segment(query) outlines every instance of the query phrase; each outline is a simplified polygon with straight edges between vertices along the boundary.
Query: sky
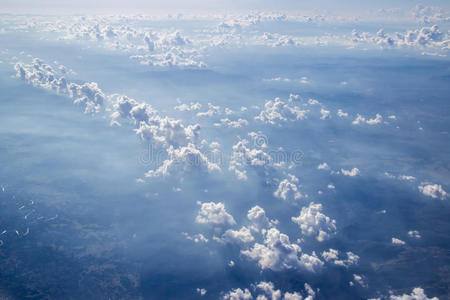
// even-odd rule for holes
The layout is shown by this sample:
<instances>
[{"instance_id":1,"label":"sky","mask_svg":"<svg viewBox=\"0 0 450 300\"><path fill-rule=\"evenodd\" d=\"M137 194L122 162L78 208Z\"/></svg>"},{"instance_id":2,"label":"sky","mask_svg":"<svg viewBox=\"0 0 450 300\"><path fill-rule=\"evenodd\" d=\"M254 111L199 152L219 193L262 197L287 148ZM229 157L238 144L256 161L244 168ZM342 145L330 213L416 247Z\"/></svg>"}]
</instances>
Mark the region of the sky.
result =
<instances>
[{"instance_id":1,"label":"sky","mask_svg":"<svg viewBox=\"0 0 450 300\"><path fill-rule=\"evenodd\" d=\"M241 1L235 0L225 1L213 0L209 1L203 0L177 1L179 0L157 1L153 0L147 1L140 0L122 1L107 1L105 0L93 1L82 0L78 1L66 1L44 0L39 2L27 0L2 0L1 11L4 12L49 14L60 13L68 14L73 13L101 14L110 13L137 13L150 14L155 11L160 12L203 11L218 11L222 12L237 11L249 11L253 10L264 11L268 10L283 11L295 10L306 11L315 11L337 13L345 15L350 14L365 13L369 10L377 10L383 8L410 8L420 4L428 6L436 6L448 8L450 4L444 0L423 1L411 0L402 0L393 2L385 0L379 1L359 1L355 0L335 1L331 0L303 1L285 0L281 1L265 0L247 0Z\"/></svg>"},{"instance_id":2,"label":"sky","mask_svg":"<svg viewBox=\"0 0 450 300\"><path fill-rule=\"evenodd\" d=\"M450 227L450 160L446 151L450 146L450 59L450 11L447 3L435 1L418 6L412 1L394 2L401 10L392 10L392 2L271 2L267 1L151 2L81 1L66 3L59 1L3 1L0 9L18 14L0 14L0 195L0 298L79 299L275 299L282 300L345 299L432 300L448 298ZM156 10L169 10L171 14L154 15Z\"/></svg>"}]
</instances>

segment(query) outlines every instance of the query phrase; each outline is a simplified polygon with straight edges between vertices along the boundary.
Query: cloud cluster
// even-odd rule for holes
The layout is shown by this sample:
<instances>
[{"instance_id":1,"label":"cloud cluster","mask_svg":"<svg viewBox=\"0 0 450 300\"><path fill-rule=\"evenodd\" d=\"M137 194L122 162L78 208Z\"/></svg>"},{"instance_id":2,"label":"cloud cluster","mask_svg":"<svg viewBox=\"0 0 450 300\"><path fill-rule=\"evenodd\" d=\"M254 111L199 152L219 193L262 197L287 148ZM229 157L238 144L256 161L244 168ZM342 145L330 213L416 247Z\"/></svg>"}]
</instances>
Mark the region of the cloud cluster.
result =
<instances>
[{"instance_id":1,"label":"cloud cluster","mask_svg":"<svg viewBox=\"0 0 450 300\"><path fill-rule=\"evenodd\" d=\"M291 219L294 223L298 224L303 234L309 236L315 236L317 241L321 242L329 238L336 233L336 221L327 216L322 213L322 205L318 203L311 202L308 207L302 207L299 217L292 217Z\"/></svg>"},{"instance_id":2,"label":"cloud cluster","mask_svg":"<svg viewBox=\"0 0 450 300\"><path fill-rule=\"evenodd\" d=\"M323 257L326 262L329 262L339 266L347 267L358 264L359 260L359 256L349 251L345 253L347 257L346 259L339 258L339 251L334 249L330 249L327 251L322 252L321 256Z\"/></svg>"},{"instance_id":3,"label":"cloud cluster","mask_svg":"<svg viewBox=\"0 0 450 300\"><path fill-rule=\"evenodd\" d=\"M269 100L265 102L264 108L255 119L260 121L274 125L283 122L301 120L305 118L308 112L308 110L301 109L301 108L293 103L293 101L296 97L291 96L287 102L284 101L279 98L275 98L274 100Z\"/></svg>"},{"instance_id":4,"label":"cloud cluster","mask_svg":"<svg viewBox=\"0 0 450 300\"><path fill-rule=\"evenodd\" d=\"M196 223L207 224L224 225L228 226L232 226L236 224L234 218L227 212L223 203L219 202L218 203L212 202L205 202L200 204L201 206L198 214L196 218Z\"/></svg>"},{"instance_id":5,"label":"cloud cluster","mask_svg":"<svg viewBox=\"0 0 450 300\"><path fill-rule=\"evenodd\" d=\"M282 180L279 184L277 189L274 193L274 196L280 199L286 200L287 201L291 201L299 199L303 197L304 197L300 191L297 185L299 181L297 177L293 175L289 174L288 173L288 178Z\"/></svg>"},{"instance_id":6,"label":"cloud cluster","mask_svg":"<svg viewBox=\"0 0 450 300\"><path fill-rule=\"evenodd\" d=\"M418 187L418 188L421 193L434 199L439 198L443 201L447 196L447 192L443 189L441 185L424 182Z\"/></svg>"},{"instance_id":7,"label":"cloud cluster","mask_svg":"<svg viewBox=\"0 0 450 300\"><path fill-rule=\"evenodd\" d=\"M429 298L428 297L425 293L423 289L419 287L417 287L412 290L411 294L396 295L392 295L390 296L390 300L439 300L437 297Z\"/></svg>"},{"instance_id":8,"label":"cloud cluster","mask_svg":"<svg viewBox=\"0 0 450 300\"><path fill-rule=\"evenodd\" d=\"M316 293L309 284L305 283L304 286L304 291L300 292L289 292L287 291L283 293L281 290L275 288L275 286L272 282L268 281L262 281L253 285L252 286L257 300L311 300L315 299ZM237 300L241 300L254 299L251 291L247 288L243 289L237 288L230 291L224 295L223 299Z\"/></svg>"},{"instance_id":9,"label":"cloud cluster","mask_svg":"<svg viewBox=\"0 0 450 300\"><path fill-rule=\"evenodd\" d=\"M301 247L295 243L291 243L289 237L285 234L281 233L277 228L271 228L266 231L264 244L255 243L251 249L241 251L242 254L257 262L261 269L270 269L275 271L289 269L300 269L307 270L311 272L315 272L321 269L324 263L314 254L310 255L303 253Z\"/></svg>"}]
</instances>

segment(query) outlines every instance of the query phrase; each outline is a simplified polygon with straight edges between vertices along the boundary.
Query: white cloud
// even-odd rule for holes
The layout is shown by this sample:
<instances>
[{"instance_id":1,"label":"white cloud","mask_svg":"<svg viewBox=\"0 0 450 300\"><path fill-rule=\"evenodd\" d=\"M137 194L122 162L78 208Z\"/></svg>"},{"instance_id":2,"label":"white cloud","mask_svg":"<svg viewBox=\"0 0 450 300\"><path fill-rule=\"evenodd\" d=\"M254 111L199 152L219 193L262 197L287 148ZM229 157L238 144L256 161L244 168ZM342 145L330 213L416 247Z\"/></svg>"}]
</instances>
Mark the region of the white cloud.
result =
<instances>
[{"instance_id":1,"label":"white cloud","mask_svg":"<svg viewBox=\"0 0 450 300\"><path fill-rule=\"evenodd\" d=\"M270 224L269 220L266 216L265 211L259 206L257 205L253 207L248 211L247 217L251 222L252 224L251 229L256 230L254 231L259 231L265 228L268 228Z\"/></svg>"},{"instance_id":2,"label":"white cloud","mask_svg":"<svg viewBox=\"0 0 450 300\"><path fill-rule=\"evenodd\" d=\"M447 192L443 189L441 185L423 182L418 188L423 194L432 198L439 198L443 201L447 196Z\"/></svg>"},{"instance_id":3,"label":"white cloud","mask_svg":"<svg viewBox=\"0 0 450 300\"><path fill-rule=\"evenodd\" d=\"M243 180L247 180L247 169L251 168L258 171L262 171L263 173L267 174L268 168L272 165L273 161L272 157L262 150L260 149L251 149L248 147L249 141L244 139L235 144L232 148L233 151L231 157L229 168L230 171L234 171L238 179Z\"/></svg>"},{"instance_id":4,"label":"white cloud","mask_svg":"<svg viewBox=\"0 0 450 300\"><path fill-rule=\"evenodd\" d=\"M222 236L222 240L226 242L233 243L240 243L244 244L246 243L250 243L254 241L254 237L252 236L251 231L247 227L243 226L240 230L236 231L237 230L228 229Z\"/></svg>"},{"instance_id":5,"label":"white cloud","mask_svg":"<svg viewBox=\"0 0 450 300\"><path fill-rule=\"evenodd\" d=\"M408 231L408 236L413 238L420 239L421 237L421 235L419 231L415 230L411 231Z\"/></svg>"},{"instance_id":6,"label":"white cloud","mask_svg":"<svg viewBox=\"0 0 450 300\"><path fill-rule=\"evenodd\" d=\"M320 111L321 115L320 119L323 120L330 118L330 111L328 110L326 110L322 108Z\"/></svg>"},{"instance_id":7,"label":"white cloud","mask_svg":"<svg viewBox=\"0 0 450 300\"><path fill-rule=\"evenodd\" d=\"M327 163L325 162L320 164L317 166L317 169L321 170L321 169L325 170L329 169L329 167Z\"/></svg>"},{"instance_id":8,"label":"white cloud","mask_svg":"<svg viewBox=\"0 0 450 300\"><path fill-rule=\"evenodd\" d=\"M192 236L185 232L181 233L186 237L186 239L194 241L196 243L201 243L199 242L207 243L208 241L208 239L202 234L196 234Z\"/></svg>"},{"instance_id":9,"label":"white cloud","mask_svg":"<svg viewBox=\"0 0 450 300\"><path fill-rule=\"evenodd\" d=\"M314 254L310 255L302 253L300 246L290 242L289 237L285 234L281 233L275 228L271 228L266 232L264 244L255 243L250 250L242 250L241 253L250 258L257 261L259 266L263 269L279 270L290 269L304 269L312 272L316 272L323 266L323 262Z\"/></svg>"},{"instance_id":10,"label":"white cloud","mask_svg":"<svg viewBox=\"0 0 450 300\"><path fill-rule=\"evenodd\" d=\"M167 150L169 158L164 161L162 165L155 170L151 170L146 173L146 177L169 176L181 172L205 172L203 173L219 172L221 171L220 167L216 164L208 160L208 158L196 148L193 144L189 143L187 146L178 148L175 149L172 145Z\"/></svg>"},{"instance_id":11,"label":"white cloud","mask_svg":"<svg viewBox=\"0 0 450 300\"><path fill-rule=\"evenodd\" d=\"M198 288L196 289L198 293L202 296L204 296L207 292L207 290L203 288Z\"/></svg>"},{"instance_id":12,"label":"white cloud","mask_svg":"<svg viewBox=\"0 0 450 300\"><path fill-rule=\"evenodd\" d=\"M239 288L232 290L225 294L223 298L225 300L249 300L253 299L253 297L251 293L247 288L243 290Z\"/></svg>"},{"instance_id":13,"label":"white cloud","mask_svg":"<svg viewBox=\"0 0 450 300\"><path fill-rule=\"evenodd\" d=\"M403 241L397 238L393 237L392 240L392 244L402 246L400 245L404 245L407 244Z\"/></svg>"},{"instance_id":14,"label":"white cloud","mask_svg":"<svg viewBox=\"0 0 450 300\"><path fill-rule=\"evenodd\" d=\"M381 123L383 119L381 115L380 114L376 114L375 118L371 119L367 119L359 114L357 114L357 118L352 122L352 124L357 125L363 123L365 123L369 125L375 125Z\"/></svg>"},{"instance_id":15,"label":"white cloud","mask_svg":"<svg viewBox=\"0 0 450 300\"><path fill-rule=\"evenodd\" d=\"M337 114L337 116L342 117L347 117L350 115L347 113L342 111L342 109L338 109Z\"/></svg>"},{"instance_id":16,"label":"white cloud","mask_svg":"<svg viewBox=\"0 0 450 300\"><path fill-rule=\"evenodd\" d=\"M361 275L353 274L353 278L355 282L356 282L361 286L365 288L369 287L368 286L367 284Z\"/></svg>"},{"instance_id":17,"label":"white cloud","mask_svg":"<svg viewBox=\"0 0 450 300\"><path fill-rule=\"evenodd\" d=\"M289 102L287 103L283 101L279 98L275 98L274 100L269 100L265 103L264 108L260 113L255 119L267 123L275 125L280 122L294 121L299 120L306 118L307 110L303 110Z\"/></svg>"},{"instance_id":18,"label":"white cloud","mask_svg":"<svg viewBox=\"0 0 450 300\"><path fill-rule=\"evenodd\" d=\"M439 300L437 297L429 298L428 297L425 293L423 289L419 287L415 287L417 288L414 288L411 294L395 295L391 295L390 298L392 300Z\"/></svg>"},{"instance_id":19,"label":"white cloud","mask_svg":"<svg viewBox=\"0 0 450 300\"><path fill-rule=\"evenodd\" d=\"M320 242L324 241L326 239L330 238L330 236L336 232L336 221L330 218L322 213L322 205L311 202L308 207L302 207L299 217L292 217L291 219L294 223L298 224L301 230L304 235L313 236Z\"/></svg>"},{"instance_id":20,"label":"white cloud","mask_svg":"<svg viewBox=\"0 0 450 300\"><path fill-rule=\"evenodd\" d=\"M347 257L347 259L339 259L339 251L334 249L330 249L327 251L325 251L321 254L325 261L330 262L336 265L346 267L350 267L350 266L358 264L359 260L359 256L351 252L350 251L346 253Z\"/></svg>"},{"instance_id":21,"label":"white cloud","mask_svg":"<svg viewBox=\"0 0 450 300\"><path fill-rule=\"evenodd\" d=\"M276 191L274 192L274 196L280 199L286 200L287 201L291 201L299 199L303 197L297 186L298 182L299 182L298 178L293 175L289 174L288 175L289 178L284 179L280 182L278 187Z\"/></svg>"},{"instance_id":22,"label":"white cloud","mask_svg":"<svg viewBox=\"0 0 450 300\"><path fill-rule=\"evenodd\" d=\"M358 168L353 168L350 170L341 169L341 172L343 175L352 177L356 176L360 174L360 172Z\"/></svg>"},{"instance_id":23,"label":"white cloud","mask_svg":"<svg viewBox=\"0 0 450 300\"><path fill-rule=\"evenodd\" d=\"M193 103L192 101L190 104L188 104L182 103L177 106L174 107L175 110L184 111L195 111L201 109L202 105L198 102Z\"/></svg>"},{"instance_id":24,"label":"white cloud","mask_svg":"<svg viewBox=\"0 0 450 300\"><path fill-rule=\"evenodd\" d=\"M205 224L207 223L221 225L227 225L231 226L236 224L234 219L226 210L224 204L220 202L216 203L212 202L205 202L201 203L201 207L199 212L196 218L196 222L199 223Z\"/></svg>"}]
</instances>

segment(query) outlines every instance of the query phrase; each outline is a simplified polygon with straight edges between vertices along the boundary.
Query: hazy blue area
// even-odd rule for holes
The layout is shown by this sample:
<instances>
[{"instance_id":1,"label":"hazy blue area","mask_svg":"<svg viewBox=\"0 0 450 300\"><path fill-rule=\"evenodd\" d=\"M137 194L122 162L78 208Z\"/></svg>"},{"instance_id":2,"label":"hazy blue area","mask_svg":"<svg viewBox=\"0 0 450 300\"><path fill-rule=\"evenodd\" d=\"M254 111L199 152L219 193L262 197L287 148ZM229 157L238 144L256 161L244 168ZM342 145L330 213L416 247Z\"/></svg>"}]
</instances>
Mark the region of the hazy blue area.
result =
<instances>
[{"instance_id":1,"label":"hazy blue area","mask_svg":"<svg viewBox=\"0 0 450 300\"><path fill-rule=\"evenodd\" d=\"M150 67L129 59L129 54L103 50L91 42L43 40L32 33L8 33L0 34L0 45L8 51L0 55L0 184L0 230L7 230L0 248L0 298L19 299L198 299L197 287L209 291L203 298L216 299L232 288L245 287L262 280L275 282L277 288L287 292L302 289L305 282L320 290L317 299L360 299L395 293L410 293L411 287L422 286L429 296L449 297L450 231L449 200L430 199L417 191L419 182L436 182L450 188L450 113L450 62L447 58L423 56L408 50L362 50L339 47L296 47L274 48L252 46L235 49L211 49L205 56L207 67L202 69ZM303 159L289 172L299 178L302 190L310 198L290 206L273 196L276 184L250 169L248 182L238 181L225 162L221 174L207 175L197 173L138 181L147 171L160 165L162 160L148 164L142 161L149 146L132 131L133 125L110 126L107 113L86 114L67 97L32 86L16 78L13 63L27 59L27 53L48 62L58 61L76 72L66 77L75 82L96 82L106 94L120 93L150 104L164 115L180 119L186 124L200 123L202 139L219 142L227 160L233 145L251 131L264 131L271 148L303 152ZM305 237L301 245L304 251L321 253L331 248L358 253L361 262L350 271L332 265L318 273L260 270L255 262L243 257L238 246L215 244L207 246L187 240L182 232L215 234L214 229L194 222L199 209L197 202L223 202L238 224L245 224L248 210L255 205L263 206L269 218L279 220L277 227L294 241L301 236L298 226L289 220L311 201L323 203L325 215L337 220L338 232L332 239L319 243L312 237ZM250 108L277 97L286 100L291 93L318 100L334 113L330 120L321 120L319 109L312 108L307 119L276 126L255 121L258 110ZM234 110L249 107L243 115L251 124L243 128L214 127L224 115L200 118L193 113L174 110L178 99L184 103L199 102L206 111L208 102ZM387 126L356 126L348 119L335 117L338 109L372 118L378 113L397 117ZM358 167L362 175L356 177L340 176L317 170L317 165L326 161L334 169ZM348 286L354 274L364 274L369 288ZM306 76L311 83L267 81L280 76L298 79ZM317 34L306 26L302 28L284 28L286 34ZM384 173L415 176L415 182L393 180ZM392 236L407 241L406 247L392 247ZM277 27L265 23L257 30L281 32ZM407 238L410 230L420 230L422 239ZM237 262L233 268L227 267L230 260ZM337 187L332 190L326 187L331 183ZM377 26L366 24L372 31Z\"/></svg>"}]
</instances>

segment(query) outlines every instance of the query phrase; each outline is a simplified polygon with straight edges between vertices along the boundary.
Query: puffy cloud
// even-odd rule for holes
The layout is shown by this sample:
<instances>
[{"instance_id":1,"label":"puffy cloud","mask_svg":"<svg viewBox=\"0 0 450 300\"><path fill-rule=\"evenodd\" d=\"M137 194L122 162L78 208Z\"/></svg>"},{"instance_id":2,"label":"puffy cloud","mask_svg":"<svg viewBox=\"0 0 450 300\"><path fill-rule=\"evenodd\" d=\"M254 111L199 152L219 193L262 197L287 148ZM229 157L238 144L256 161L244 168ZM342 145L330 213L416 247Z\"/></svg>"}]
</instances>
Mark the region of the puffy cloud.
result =
<instances>
[{"instance_id":1,"label":"puffy cloud","mask_svg":"<svg viewBox=\"0 0 450 300\"><path fill-rule=\"evenodd\" d=\"M198 102L193 103L192 101L190 104L181 103L173 108L176 110L183 111L195 111L201 109L202 105Z\"/></svg>"},{"instance_id":2,"label":"puffy cloud","mask_svg":"<svg viewBox=\"0 0 450 300\"><path fill-rule=\"evenodd\" d=\"M228 118L224 118L220 120L222 122L214 124L220 126L222 125L233 128L240 128L248 125L249 124L247 120L240 118L236 120L231 120Z\"/></svg>"},{"instance_id":3,"label":"puffy cloud","mask_svg":"<svg viewBox=\"0 0 450 300\"><path fill-rule=\"evenodd\" d=\"M237 288L230 291L224 295L223 299L228 300L249 300L253 299L253 297L251 293L247 288L243 290L239 288Z\"/></svg>"},{"instance_id":4,"label":"puffy cloud","mask_svg":"<svg viewBox=\"0 0 450 300\"><path fill-rule=\"evenodd\" d=\"M429 298L428 297L425 293L423 289L419 287L417 287L413 289L411 294L395 295L391 295L390 298L392 300L439 300L437 297Z\"/></svg>"},{"instance_id":5,"label":"puffy cloud","mask_svg":"<svg viewBox=\"0 0 450 300\"><path fill-rule=\"evenodd\" d=\"M207 290L203 288L197 288L197 293L198 293L202 296L204 296L207 292Z\"/></svg>"},{"instance_id":6,"label":"puffy cloud","mask_svg":"<svg viewBox=\"0 0 450 300\"><path fill-rule=\"evenodd\" d=\"M439 198L443 201L447 196L447 192L443 189L441 185L424 182L418 187L418 188L420 192L424 193L423 194L432 198Z\"/></svg>"},{"instance_id":7,"label":"puffy cloud","mask_svg":"<svg viewBox=\"0 0 450 300\"><path fill-rule=\"evenodd\" d=\"M375 125L381 123L383 119L381 115L380 114L376 114L375 118L371 119L367 119L359 114L357 114L357 118L352 122L352 124L357 125L363 123L365 123L369 125Z\"/></svg>"},{"instance_id":8,"label":"puffy cloud","mask_svg":"<svg viewBox=\"0 0 450 300\"><path fill-rule=\"evenodd\" d=\"M214 106L213 104L209 103L208 104L208 110L204 112L201 112L197 113L197 116L200 117L210 117L212 116L220 113L220 106Z\"/></svg>"},{"instance_id":9,"label":"puffy cloud","mask_svg":"<svg viewBox=\"0 0 450 300\"><path fill-rule=\"evenodd\" d=\"M337 116L342 117L348 117L349 114L345 112L342 111L342 109L338 109L337 114Z\"/></svg>"},{"instance_id":10,"label":"puffy cloud","mask_svg":"<svg viewBox=\"0 0 450 300\"><path fill-rule=\"evenodd\" d=\"M292 217L291 219L294 223L298 224L301 229L302 233L309 236L315 236L318 241L321 242L328 238L336 232L336 221L330 218L322 213L322 205L311 202L308 207L302 207L299 217Z\"/></svg>"},{"instance_id":11,"label":"puffy cloud","mask_svg":"<svg viewBox=\"0 0 450 300\"><path fill-rule=\"evenodd\" d=\"M356 282L361 286L365 288L369 287L368 286L364 279L361 275L353 274L353 278L355 282Z\"/></svg>"},{"instance_id":12,"label":"puffy cloud","mask_svg":"<svg viewBox=\"0 0 450 300\"><path fill-rule=\"evenodd\" d=\"M404 245L407 244L403 241L397 238L393 237L392 240L392 244L402 246L400 245Z\"/></svg>"},{"instance_id":13,"label":"puffy cloud","mask_svg":"<svg viewBox=\"0 0 450 300\"><path fill-rule=\"evenodd\" d=\"M358 168L353 168L350 170L341 169L341 172L343 175L352 177L356 176L360 174L360 172Z\"/></svg>"},{"instance_id":14,"label":"puffy cloud","mask_svg":"<svg viewBox=\"0 0 450 300\"><path fill-rule=\"evenodd\" d=\"M327 251L325 251L321 254L325 261L333 263L340 266L347 267L358 264L359 260L359 256L351 252L350 251L346 253L347 257L347 259L339 259L339 251L334 249L330 249Z\"/></svg>"},{"instance_id":15,"label":"puffy cloud","mask_svg":"<svg viewBox=\"0 0 450 300\"><path fill-rule=\"evenodd\" d=\"M265 211L259 206L257 205L253 207L248 211L247 218L251 221L252 225L253 226L250 227L256 231L260 231L261 229L268 228L270 224L269 220L266 216Z\"/></svg>"},{"instance_id":16,"label":"puffy cloud","mask_svg":"<svg viewBox=\"0 0 450 300\"><path fill-rule=\"evenodd\" d=\"M445 50L448 46L448 34L442 33L437 25L434 25L430 27L424 27L414 30L409 30L404 33L396 33L392 35L386 34L382 28L374 35L366 32L360 33L355 30L352 31L352 42L356 44L361 43L372 44L384 48L407 47L425 48L428 47Z\"/></svg>"},{"instance_id":17,"label":"puffy cloud","mask_svg":"<svg viewBox=\"0 0 450 300\"><path fill-rule=\"evenodd\" d=\"M186 237L186 239L194 241L196 243L201 243L199 242L207 243L208 241L208 240L204 235L200 233L201 234L196 234L192 236L185 232L181 233Z\"/></svg>"},{"instance_id":18,"label":"puffy cloud","mask_svg":"<svg viewBox=\"0 0 450 300\"><path fill-rule=\"evenodd\" d=\"M199 212L196 218L196 222L199 223L205 224L207 223L221 225L227 225L231 226L236 224L234 218L227 212L223 203L219 202L220 203L209 202L201 203L201 207Z\"/></svg>"},{"instance_id":19,"label":"puffy cloud","mask_svg":"<svg viewBox=\"0 0 450 300\"><path fill-rule=\"evenodd\" d=\"M247 169L250 168L267 174L268 168L272 165L273 161L272 157L261 149L251 149L248 147L249 141L244 139L235 144L232 148L233 152L232 151L231 159L229 165L229 170L234 171L238 179L243 180L247 180Z\"/></svg>"},{"instance_id":20,"label":"puffy cloud","mask_svg":"<svg viewBox=\"0 0 450 300\"><path fill-rule=\"evenodd\" d=\"M279 290L275 290L274 284L271 282L267 282L261 281L263 282L259 282L256 286L257 289L262 290L262 291L265 295L269 297L269 299L276 300L280 300L281 298L281 291ZM260 298L259 296L258 299Z\"/></svg>"},{"instance_id":21,"label":"puffy cloud","mask_svg":"<svg viewBox=\"0 0 450 300\"><path fill-rule=\"evenodd\" d=\"M322 108L320 111L321 115L320 119L324 120L328 118L330 118L331 113L330 112L329 110L326 110Z\"/></svg>"},{"instance_id":22,"label":"puffy cloud","mask_svg":"<svg viewBox=\"0 0 450 300\"><path fill-rule=\"evenodd\" d=\"M317 169L321 170L325 170L329 169L329 167L327 163L326 162L319 164L317 167Z\"/></svg>"},{"instance_id":23,"label":"puffy cloud","mask_svg":"<svg viewBox=\"0 0 450 300\"><path fill-rule=\"evenodd\" d=\"M278 187L274 194L275 197L285 200L290 201L296 200L302 198L303 196L299 190L297 186L298 182L299 182L298 178L293 175L289 174L288 175L289 178L284 179L280 182Z\"/></svg>"},{"instance_id":24,"label":"puffy cloud","mask_svg":"<svg viewBox=\"0 0 450 300\"><path fill-rule=\"evenodd\" d=\"M408 236L413 238L420 239L421 237L421 235L419 231L415 230L411 231L408 231Z\"/></svg>"},{"instance_id":25,"label":"puffy cloud","mask_svg":"<svg viewBox=\"0 0 450 300\"><path fill-rule=\"evenodd\" d=\"M398 178L402 180L409 181L413 181L417 179L413 176L405 175L400 175Z\"/></svg>"},{"instance_id":26,"label":"puffy cloud","mask_svg":"<svg viewBox=\"0 0 450 300\"><path fill-rule=\"evenodd\" d=\"M279 270L290 269L304 269L312 272L316 272L323 266L323 262L314 254L310 255L301 252L301 247L295 243L291 243L287 235L279 232L279 230L275 228L271 228L266 232L265 237L264 244L255 243L250 250L242 250L241 253L250 258L257 261L259 266L263 269Z\"/></svg>"},{"instance_id":27,"label":"puffy cloud","mask_svg":"<svg viewBox=\"0 0 450 300\"><path fill-rule=\"evenodd\" d=\"M151 170L146 173L146 177L170 176L176 173L183 172L203 172L203 173L220 172L221 171L220 167L216 164L212 162L191 143L189 143L186 147L175 148L171 145L167 150L169 158L164 161L162 165L155 170Z\"/></svg>"},{"instance_id":28,"label":"puffy cloud","mask_svg":"<svg viewBox=\"0 0 450 300\"><path fill-rule=\"evenodd\" d=\"M285 122L290 121L301 120L305 118L308 111L300 109L299 107L295 105L291 102L286 103L279 98L275 98L274 100L269 100L265 103L264 108L260 113L255 119L267 123L275 125L279 122Z\"/></svg>"},{"instance_id":29,"label":"puffy cloud","mask_svg":"<svg viewBox=\"0 0 450 300\"><path fill-rule=\"evenodd\" d=\"M223 240L230 243L241 243L245 244L246 243L250 243L254 241L254 237L252 236L251 231L247 227L243 226L239 231L229 229L223 234L222 239Z\"/></svg>"}]
</instances>

